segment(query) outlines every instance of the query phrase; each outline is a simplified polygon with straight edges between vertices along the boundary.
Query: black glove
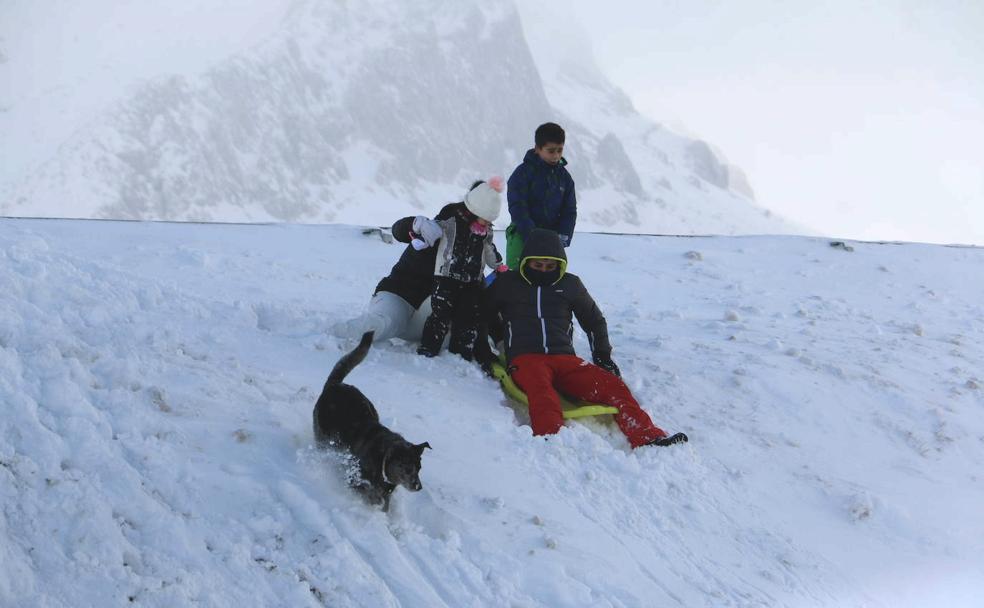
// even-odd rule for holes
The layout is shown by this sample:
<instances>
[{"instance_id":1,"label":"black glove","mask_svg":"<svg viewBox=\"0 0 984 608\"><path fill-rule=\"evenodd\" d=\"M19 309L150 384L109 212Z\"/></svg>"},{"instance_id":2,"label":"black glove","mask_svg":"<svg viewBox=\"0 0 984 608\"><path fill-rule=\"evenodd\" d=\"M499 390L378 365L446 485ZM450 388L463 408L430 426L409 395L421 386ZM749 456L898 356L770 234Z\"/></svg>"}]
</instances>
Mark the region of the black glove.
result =
<instances>
[{"instance_id":1,"label":"black glove","mask_svg":"<svg viewBox=\"0 0 984 608\"><path fill-rule=\"evenodd\" d=\"M593 354L593 363L597 366L609 372L618 377L622 376L618 367L612 359L610 355L603 355Z\"/></svg>"},{"instance_id":2,"label":"black glove","mask_svg":"<svg viewBox=\"0 0 984 608\"><path fill-rule=\"evenodd\" d=\"M492 366L492 362L484 361L480 361L482 362L478 362L480 367L482 371L487 377L491 378L495 378L494 372Z\"/></svg>"},{"instance_id":3,"label":"black glove","mask_svg":"<svg viewBox=\"0 0 984 608\"><path fill-rule=\"evenodd\" d=\"M480 342L476 344L474 351L474 359L479 365L484 373L488 376L494 378L492 367L493 363L498 360L496 355L489 346L486 339L486 341L484 345Z\"/></svg>"}]
</instances>

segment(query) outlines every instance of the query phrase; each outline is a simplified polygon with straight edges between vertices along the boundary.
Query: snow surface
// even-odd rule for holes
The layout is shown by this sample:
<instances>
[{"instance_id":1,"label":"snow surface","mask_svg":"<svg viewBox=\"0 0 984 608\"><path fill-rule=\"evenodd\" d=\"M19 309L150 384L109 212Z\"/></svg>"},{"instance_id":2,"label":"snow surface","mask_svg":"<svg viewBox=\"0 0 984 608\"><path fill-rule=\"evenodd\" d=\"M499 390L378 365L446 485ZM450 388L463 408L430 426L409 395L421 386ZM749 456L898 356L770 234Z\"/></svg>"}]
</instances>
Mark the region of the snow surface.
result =
<instances>
[{"instance_id":1,"label":"snow surface","mask_svg":"<svg viewBox=\"0 0 984 608\"><path fill-rule=\"evenodd\" d=\"M667 238L581 234L571 252L571 269L582 277L608 318L617 361L636 396L660 426L690 433L689 445L631 451L617 430L603 422L571 423L548 441L532 437L525 418L477 368L453 356L424 360L399 339L377 345L349 378L374 401L384 422L414 442L428 441L419 494L397 489L389 515L366 507L344 484L340 458L312 448L311 411L328 371L352 343L332 338L325 329L358 313L401 250L350 226L214 225L0 219L0 605L5 606L850 606L978 606L984 587L984 487L984 289L980 281L984 249L851 242L852 252L819 239L780 237Z\"/></svg>"}]
</instances>

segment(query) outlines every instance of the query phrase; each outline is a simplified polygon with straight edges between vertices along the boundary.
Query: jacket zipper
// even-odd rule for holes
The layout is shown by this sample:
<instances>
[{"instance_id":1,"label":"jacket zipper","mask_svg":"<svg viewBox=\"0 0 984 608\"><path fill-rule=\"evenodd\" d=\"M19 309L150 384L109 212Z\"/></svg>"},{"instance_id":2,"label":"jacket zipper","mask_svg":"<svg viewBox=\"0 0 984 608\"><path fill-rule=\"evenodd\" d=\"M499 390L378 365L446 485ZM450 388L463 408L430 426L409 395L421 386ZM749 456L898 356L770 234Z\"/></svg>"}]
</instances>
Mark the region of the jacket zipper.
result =
<instances>
[{"instance_id":1,"label":"jacket zipper","mask_svg":"<svg viewBox=\"0 0 984 608\"><path fill-rule=\"evenodd\" d=\"M545 320L542 315L541 299L542 297L542 287L538 286L537 289L537 312L541 325L543 349L545 354L549 354L549 349L547 343L547 334L545 324Z\"/></svg>"}]
</instances>

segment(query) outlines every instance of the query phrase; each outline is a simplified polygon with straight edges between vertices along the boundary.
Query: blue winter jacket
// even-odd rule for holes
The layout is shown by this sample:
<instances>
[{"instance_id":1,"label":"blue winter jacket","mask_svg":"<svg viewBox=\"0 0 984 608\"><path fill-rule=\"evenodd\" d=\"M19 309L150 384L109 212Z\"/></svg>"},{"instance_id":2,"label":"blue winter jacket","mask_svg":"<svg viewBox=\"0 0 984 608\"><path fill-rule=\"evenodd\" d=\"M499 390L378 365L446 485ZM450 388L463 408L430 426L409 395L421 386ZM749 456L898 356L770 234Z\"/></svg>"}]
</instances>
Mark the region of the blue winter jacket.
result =
<instances>
[{"instance_id":1,"label":"blue winter jacket","mask_svg":"<svg viewBox=\"0 0 984 608\"><path fill-rule=\"evenodd\" d=\"M575 190L574 182L566 168L567 161L563 159L555 165L548 164L537 155L534 149L529 149L525 156L523 163L514 170L507 183L507 199L512 222L514 229L525 241L534 227L552 230L566 237L565 245L569 245L572 239L577 217Z\"/></svg>"}]
</instances>

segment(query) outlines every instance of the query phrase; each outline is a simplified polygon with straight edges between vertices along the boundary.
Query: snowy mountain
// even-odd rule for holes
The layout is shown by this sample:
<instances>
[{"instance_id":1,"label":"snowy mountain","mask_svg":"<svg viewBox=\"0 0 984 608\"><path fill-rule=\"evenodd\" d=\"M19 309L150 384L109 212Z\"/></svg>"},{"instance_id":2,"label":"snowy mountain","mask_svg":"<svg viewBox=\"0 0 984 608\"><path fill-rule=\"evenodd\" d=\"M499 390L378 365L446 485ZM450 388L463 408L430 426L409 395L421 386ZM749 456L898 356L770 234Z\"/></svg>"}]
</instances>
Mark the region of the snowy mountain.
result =
<instances>
[{"instance_id":1,"label":"snowy mountain","mask_svg":"<svg viewBox=\"0 0 984 608\"><path fill-rule=\"evenodd\" d=\"M527 418L477 368L449 355L423 360L402 340L378 344L349 378L375 402L385 423L415 441L428 441L419 494L396 490L389 515L369 509L346 487L338 458L312 448L311 411L329 369L353 344L328 336L326 328L357 313L401 250L350 226L248 226L0 219L0 606L534 606L762 606L969 607L979 605L984 588L984 415L984 290L978 280L984 249L852 242L833 248L826 240L786 237L669 238L583 234L570 250L571 264L605 311L622 374L656 424L691 435L687 445L630 451L622 435L603 421L570 424L548 442L531 436ZM587 354L586 337L577 334L577 348Z\"/></svg>"},{"instance_id":2,"label":"snowy mountain","mask_svg":"<svg viewBox=\"0 0 984 608\"><path fill-rule=\"evenodd\" d=\"M681 137L636 113L627 97L595 69L586 38L573 32L563 39L574 50L562 61L537 45L541 36L509 0L430 0L401 4L382 0L342 3L323 0L267 0L226 21L221 8L237 13L226 0L210 0L178 17L162 8L139 9L127 3L100 0L84 11L17 1L3 7L1 74L6 83L0 119L5 169L0 174L0 212L6 215L237 221L337 222L384 224L411 212L433 213L444 201L457 200L473 179L508 173L520 162L538 123L556 119L569 131L566 153L579 190L580 228L632 232L785 232L794 228L754 205L738 171L727 166L706 143ZM48 45L76 56L64 67ZM106 43L78 43L100 35ZM189 49L201 49L197 63Z\"/></svg>"}]
</instances>

